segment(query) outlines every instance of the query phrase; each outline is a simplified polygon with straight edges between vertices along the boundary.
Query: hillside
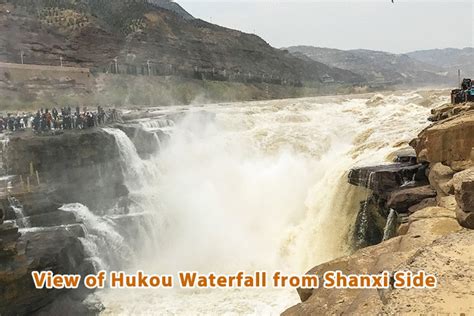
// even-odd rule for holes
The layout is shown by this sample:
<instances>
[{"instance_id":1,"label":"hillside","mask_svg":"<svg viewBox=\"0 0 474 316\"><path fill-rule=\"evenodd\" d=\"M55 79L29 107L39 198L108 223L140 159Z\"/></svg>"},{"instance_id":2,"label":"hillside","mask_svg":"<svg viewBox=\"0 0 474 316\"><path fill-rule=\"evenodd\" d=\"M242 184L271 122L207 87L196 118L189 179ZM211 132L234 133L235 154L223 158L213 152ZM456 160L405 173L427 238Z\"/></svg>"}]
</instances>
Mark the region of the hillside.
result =
<instances>
[{"instance_id":1,"label":"hillside","mask_svg":"<svg viewBox=\"0 0 474 316\"><path fill-rule=\"evenodd\" d=\"M190 20L195 18L177 3L173 1L169 0L148 0L148 2L154 5L165 9L173 12L179 16L185 19L186 19Z\"/></svg>"},{"instance_id":2,"label":"hillside","mask_svg":"<svg viewBox=\"0 0 474 316\"><path fill-rule=\"evenodd\" d=\"M371 83L412 84L437 84L451 82L445 70L437 66L422 62L405 55L400 55L377 51L365 50L349 50L347 51L335 49L306 46L294 46L286 49L296 56L305 56L313 60L332 66L352 71L362 76Z\"/></svg>"},{"instance_id":3,"label":"hillside","mask_svg":"<svg viewBox=\"0 0 474 316\"><path fill-rule=\"evenodd\" d=\"M474 77L474 47L467 47L463 49L456 49L452 48L440 49L424 50L407 53L408 56L412 58L428 64L434 65L444 69L455 75L460 68L465 77Z\"/></svg>"},{"instance_id":4,"label":"hillside","mask_svg":"<svg viewBox=\"0 0 474 316\"><path fill-rule=\"evenodd\" d=\"M197 70L223 74L227 76L269 77L284 81L297 82L312 81L320 84L328 78L332 81L351 84L365 82L362 77L349 71L327 66L319 62L302 60L286 52L274 48L257 36L211 24L176 12L180 7L176 4L172 6L177 10L169 11L158 4L173 4L166 1L139 0L135 1L88 0L70 1L66 0L0 0L0 61L20 63L22 50L25 63L34 64L59 65L61 57L66 66L92 67L99 72L111 72L115 66L114 57L121 71L139 72L148 67L156 74L192 74Z\"/></svg>"}]
</instances>

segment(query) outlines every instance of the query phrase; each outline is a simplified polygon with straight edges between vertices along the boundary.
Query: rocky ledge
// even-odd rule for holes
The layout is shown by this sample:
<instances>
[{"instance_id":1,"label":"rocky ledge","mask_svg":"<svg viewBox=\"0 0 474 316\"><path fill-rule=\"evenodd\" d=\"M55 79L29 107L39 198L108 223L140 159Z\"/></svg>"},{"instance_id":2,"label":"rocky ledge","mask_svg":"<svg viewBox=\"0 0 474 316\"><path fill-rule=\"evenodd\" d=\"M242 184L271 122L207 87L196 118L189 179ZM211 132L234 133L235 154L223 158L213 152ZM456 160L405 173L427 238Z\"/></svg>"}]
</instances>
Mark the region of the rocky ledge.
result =
<instances>
[{"instance_id":1,"label":"rocky ledge","mask_svg":"<svg viewBox=\"0 0 474 316\"><path fill-rule=\"evenodd\" d=\"M130 214L128 207L131 203L124 175L119 145L113 135L99 127L86 130L63 131L53 134L35 135L29 131L12 134L2 153L4 173L10 175L0 178L0 315L51 314L69 314L96 315L103 307L85 287L74 291L62 290L34 289L31 271L51 271L56 274L77 274L84 275L95 272L100 267L97 260L87 247L93 233L100 234L87 227L87 218L78 213L60 208L63 204L80 203L88 206L92 217L102 220L105 210L113 209L115 214L104 217L104 221L115 228L118 235L123 236L126 247L133 248L139 235L140 227L145 227L149 221L146 214ZM116 124L115 128L124 131L135 145L138 154L148 156L159 149L155 137L162 136L142 129L138 124ZM123 268L114 262L107 262L112 268Z\"/></svg>"},{"instance_id":2,"label":"rocky ledge","mask_svg":"<svg viewBox=\"0 0 474 316\"><path fill-rule=\"evenodd\" d=\"M307 273L321 276L327 271L341 270L344 274L376 274L385 271L393 272L404 270L417 271L421 270L437 275L439 285L433 290L399 289L392 288L384 290L368 289L298 289L302 303L288 309L282 315L365 314L427 314L433 312L439 314L474 314L474 272L472 268L474 264L474 150L474 105L470 103L454 107L449 105L433 110L430 120L436 122L424 130L410 144L414 150L411 154L402 154L393 164L358 168L349 173L349 183L371 189L368 201L361 201L361 208L354 230L355 248L361 248L349 256L336 259L313 268ZM387 214L396 214L396 219L392 234L387 235Z\"/></svg>"}]
</instances>

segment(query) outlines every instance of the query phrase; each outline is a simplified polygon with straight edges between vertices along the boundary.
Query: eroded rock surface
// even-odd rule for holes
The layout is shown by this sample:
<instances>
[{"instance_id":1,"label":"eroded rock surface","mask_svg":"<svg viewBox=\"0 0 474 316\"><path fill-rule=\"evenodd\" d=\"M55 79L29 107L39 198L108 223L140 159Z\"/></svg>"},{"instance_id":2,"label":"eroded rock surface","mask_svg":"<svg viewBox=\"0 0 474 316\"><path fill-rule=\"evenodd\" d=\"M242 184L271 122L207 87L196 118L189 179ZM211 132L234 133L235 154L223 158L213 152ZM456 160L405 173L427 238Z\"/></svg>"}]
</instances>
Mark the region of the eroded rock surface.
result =
<instances>
[{"instance_id":1,"label":"eroded rock surface","mask_svg":"<svg viewBox=\"0 0 474 316\"><path fill-rule=\"evenodd\" d=\"M30 196L30 204L41 204L42 200L47 204L53 201L59 204L78 202L90 206L109 207L119 198L128 192L123 189L123 174L116 171L121 169L118 148L113 136L98 128L79 131L66 131L60 135L50 136L27 134L21 134L11 137L7 150L9 174L23 175L25 181L29 175L32 185L37 183L36 175L30 175L32 169L38 172L41 183L48 186L48 194L43 193L39 200L36 196ZM42 207L35 207L39 211L45 211ZM21 203L28 203L26 200Z\"/></svg>"},{"instance_id":2,"label":"eroded rock surface","mask_svg":"<svg viewBox=\"0 0 474 316\"><path fill-rule=\"evenodd\" d=\"M362 289L303 289L297 290L303 302L283 312L283 315L302 315L365 314L390 313L394 311L419 314L433 311L440 312L463 312L467 315L474 312L474 300L469 301L469 297L474 297L474 293L470 279L474 278L474 271L470 268L474 262L473 252L467 249L471 249L474 238L474 231L462 229L457 222L453 211L438 207L428 207L413 213L403 228L404 234L377 245L359 250L351 256L340 258L313 268L308 273L317 275L321 277L327 271L341 270L344 274L376 274L386 270L393 272L403 270L409 270L413 271L424 270L428 273L435 273L439 278L439 287L434 290L402 290L392 289L388 290ZM431 305L425 305L427 301L436 302L434 310ZM453 302L457 303L453 310Z\"/></svg>"},{"instance_id":3,"label":"eroded rock surface","mask_svg":"<svg viewBox=\"0 0 474 316\"><path fill-rule=\"evenodd\" d=\"M421 132L416 140L412 142L412 146L415 148L419 161L426 161L433 164L439 162L449 166L453 169L457 171L463 170L474 162L473 156L474 154L474 111L467 111L445 120L435 123Z\"/></svg>"},{"instance_id":4,"label":"eroded rock surface","mask_svg":"<svg viewBox=\"0 0 474 316\"><path fill-rule=\"evenodd\" d=\"M436 197L436 192L429 185L417 187L402 189L392 192L389 196L387 203L387 208L397 210L395 211L400 212L404 213L407 212L410 207L421 202L426 199Z\"/></svg>"}]
</instances>

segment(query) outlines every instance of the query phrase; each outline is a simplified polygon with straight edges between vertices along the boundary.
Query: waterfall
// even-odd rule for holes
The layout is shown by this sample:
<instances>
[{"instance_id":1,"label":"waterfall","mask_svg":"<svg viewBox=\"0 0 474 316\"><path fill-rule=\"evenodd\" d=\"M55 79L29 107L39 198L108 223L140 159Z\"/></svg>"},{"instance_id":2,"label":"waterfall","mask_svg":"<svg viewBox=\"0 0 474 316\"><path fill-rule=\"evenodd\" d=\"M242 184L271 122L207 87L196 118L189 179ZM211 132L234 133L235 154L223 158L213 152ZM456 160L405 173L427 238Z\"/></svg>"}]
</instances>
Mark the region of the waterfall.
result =
<instances>
[{"instance_id":1,"label":"waterfall","mask_svg":"<svg viewBox=\"0 0 474 316\"><path fill-rule=\"evenodd\" d=\"M11 208L14 211L16 219L16 222L19 228L26 228L30 227L30 224L28 220L25 216L24 214L23 205L14 197L8 197L8 201Z\"/></svg>"},{"instance_id":2,"label":"waterfall","mask_svg":"<svg viewBox=\"0 0 474 316\"><path fill-rule=\"evenodd\" d=\"M142 160L138 154L134 144L124 132L118 129L110 128L104 128L103 130L114 136L120 154L122 165L122 170L125 175L126 183L129 190L134 191L139 191L145 187L149 187L155 179L159 177L159 170L157 164L151 161Z\"/></svg>"},{"instance_id":3,"label":"waterfall","mask_svg":"<svg viewBox=\"0 0 474 316\"><path fill-rule=\"evenodd\" d=\"M86 232L86 237L80 239L88 256L98 263L98 269L116 269L125 267L130 263L134 253L124 239L111 224L104 219L95 215L85 206L81 204L75 203L62 206L60 210L72 212L83 222Z\"/></svg>"},{"instance_id":4,"label":"waterfall","mask_svg":"<svg viewBox=\"0 0 474 316\"><path fill-rule=\"evenodd\" d=\"M384 230L383 238L383 242L395 236L396 234L396 230L398 222L398 215L396 211L395 210L391 209L389 214L387 220Z\"/></svg>"},{"instance_id":5,"label":"waterfall","mask_svg":"<svg viewBox=\"0 0 474 316\"><path fill-rule=\"evenodd\" d=\"M136 204L131 212L149 214L153 236L149 238L151 250L137 258L138 263L131 270L144 270L150 273L174 273L181 271L195 270L203 273L266 270L302 274L315 265L351 253L348 240L360 206L359 202L367 198L367 191L347 184L347 171L359 164L381 163L402 140L409 141L425 123L428 108L410 103L408 95L391 96L379 104L367 105L368 97L333 97L207 105L203 109L215 116L194 116L192 108L175 124L163 124L149 119L141 121L142 126L151 130L167 129L170 138L155 155L147 159L140 159L131 140L118 129L105 129L116 138L126 183ZM260 291L183 291L175 289L168 291L120 291L103 291L98 294L112 313L151 313L158 310L181 314L253 314L257 313L274 314L299 301L293 289L268 289ZM174 111L181 113L182 108L155 109L164 115ZM150 235L150 230L143 229L143 236Z\"/></svg>"}]
</instances>

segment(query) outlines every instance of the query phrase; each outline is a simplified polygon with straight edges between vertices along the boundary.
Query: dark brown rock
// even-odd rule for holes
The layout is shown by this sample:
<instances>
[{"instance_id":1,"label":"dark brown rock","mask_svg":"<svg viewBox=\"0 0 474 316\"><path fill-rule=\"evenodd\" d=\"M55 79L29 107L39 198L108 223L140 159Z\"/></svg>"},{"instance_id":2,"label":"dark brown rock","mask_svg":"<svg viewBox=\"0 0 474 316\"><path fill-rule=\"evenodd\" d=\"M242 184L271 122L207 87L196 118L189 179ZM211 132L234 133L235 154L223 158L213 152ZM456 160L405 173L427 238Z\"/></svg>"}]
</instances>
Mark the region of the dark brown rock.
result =
<instances>
[{"instance_id":1,"label":"dark brown rock","mask_svg":"<svg viewBox=\"0 0 474 316\"><path fill-rule=\"evenodd\" d=\"M79 238L85 236L83 227L79 225L36 229L23 231L17 245L17 255L12 259L0 261L0 315L19 315L31 313L40 309L54 301L59 296L65 294L67 290L52 290L44 289L38 290L34 286L30 271L49 271L62 274L75 274L84 271L85 258L84 249Z\"/></svg>"},{"instance_id":2,"label":"dark brown rock","mask_svg":"<svg viewBox=\"0 0 474 316\"><path fill-rule=\"evenodd\" d=\"M470 229L474 229L474 212L464 212L461 208L457 208L456 211L456 216L458 221L461 226Z\"/></svg>"},{"instance_id":3,"label":"dark brown rock","mask_svg":"<svg viewBox=\"0 0 474 316\"><path fill-rule=\"evenodd\" d=\"M386 165L374 166L355 168L351 169L348 176L349 182L351 184L368 188L379 194L386 194L401 187L402 185L415 179L424 182L428 182L424 173L425 166L421 164L401 163L395 163Z\"/></svg>"},{"instance_id":4,"label":"dark brown rock","mask_svg":"<svg viewBox=\"0 0 474 316\"><path fill-rule=\"evenodd\" d=\"M74 213L59 210L52 212L48 212L23 218L21 222L27 222L30 227L51 227L65 225L73 224L78 222Z\"/></svg>"},{"instance_id":5,"label":"dark brown rock","mask_svg":"<svg viewBox=\"0 0 474 316\"><path fill-rule=\"evenodd\" d=\"M27 215L35 215L45 211L49 212L57 210L58 205L65 203L73 203L78 202L94 208L106 208L115 204L123 190L116 191L124 183L119 152L114 136L98 128L77 131L67 131L60 135L50 136L37 136L29 134L18 134L10 139L7 153L10 172L16 174L30 174L30 163L39 173L41 183L47 185L49 191L37 193L25 194L18 198L23 205ZM34 175L32 183L37 181Z\"/></svg>"},{"instance_id":6,"label":"dark brown rock","mask_svg":"<svg viewBox=\"0 0 474 316\"><path fill-rule=\"evenodd\" d=\"M144 130L141 126L137 125L131 125L117 124L115 127L123 131L130 139L134 144L138 154L143 159L145 159L159 150L159 143L157 139L158 136L151 132Z\"/></svg>"},{"instance_id":7,"label":"dark brown rock","mask_svg":"<svg viewBox=\"0 0 474 316\"><path fill-rule=\"evenodd\" d=\"M398 190L391 193L388 200L386 204L387 208L396 210L398 212L407 212L410 207L417 204L426 199L436 197L436 192L428 185L419 187L403 189Z\"/></svg>"},{"instance_id":8,"label":"dark brown rock","mask_svg":"<svg viewBox=\"0 0 474 316\"><path fill-rule=\"evenodd\" d=\"M419 203L412 206L408 208L408 212L411 214L423 209L427 207L433 207L437 205L437 201L436 198L427 198L429 199L425 199Z\"/></svg>"}]
</instances>

